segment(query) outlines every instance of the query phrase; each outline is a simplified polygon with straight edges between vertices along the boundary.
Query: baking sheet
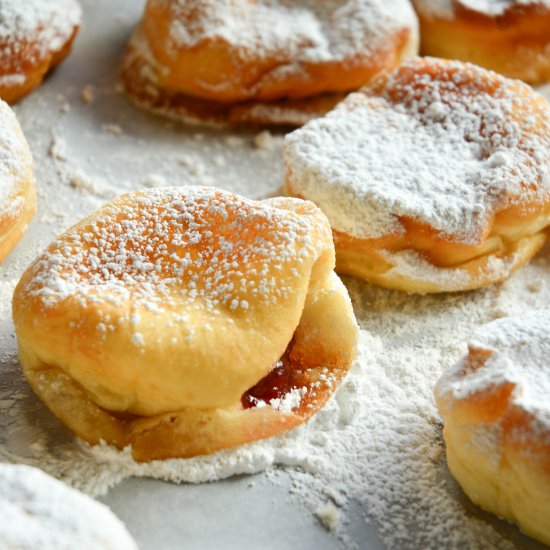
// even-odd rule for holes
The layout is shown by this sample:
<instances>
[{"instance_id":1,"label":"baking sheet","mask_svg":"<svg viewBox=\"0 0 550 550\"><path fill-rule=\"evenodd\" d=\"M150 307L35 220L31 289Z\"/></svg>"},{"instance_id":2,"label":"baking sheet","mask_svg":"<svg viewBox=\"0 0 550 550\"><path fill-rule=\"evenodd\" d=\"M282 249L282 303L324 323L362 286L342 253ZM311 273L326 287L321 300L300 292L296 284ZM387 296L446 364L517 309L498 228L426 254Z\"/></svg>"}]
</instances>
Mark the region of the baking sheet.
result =
<instances>
[{"instance_id":1,"label":"baking sheet","mask_svg":"<svg viewBox=\"0 0 550 550\"><path fill-rule=\"evenodd\" d=\"M18 105L16 110L35 157L39 194L39 211L28 233L14 252L0 268L1 288L9 289L25 267L57 234L116 194L132 189L185 183L215 185L253 197L262 197L274 192L282 182L281 136L268 137L254 147L255 132L232 133L184 127L136 110L121 92L118 80L119 64L126 41L141 13L143 2L135 0L83 0L85 23L76 43L73 55L34 93ZM284 470L271 469L265 473L199 485L177 485L149 479L128 479L117 485L101 498L122 518L142 549L216 548L239 549L243 547L325 549L343 546L374 549L384 547L375 523L370 521L364 508L353 502L345 512L345 526L338 537L324 529L294 492L291 476ZM17 374L16 347L8 310L4 306L0 319L0 389L19 384L29 425L62 445L73 437L47 411L25 386ZM539 548L543 546L521 535L515 528L481 512L471 505L448 475L441 482L446 483L469 515L491 524L508 537L516 548ZM24 456L33 440L31 431L15 435L2 432L9 410L2 406L4 422L0 422L0 443ZM434 548L450 547L448 539L432 540Z\"/></svg>"}]
</instances>

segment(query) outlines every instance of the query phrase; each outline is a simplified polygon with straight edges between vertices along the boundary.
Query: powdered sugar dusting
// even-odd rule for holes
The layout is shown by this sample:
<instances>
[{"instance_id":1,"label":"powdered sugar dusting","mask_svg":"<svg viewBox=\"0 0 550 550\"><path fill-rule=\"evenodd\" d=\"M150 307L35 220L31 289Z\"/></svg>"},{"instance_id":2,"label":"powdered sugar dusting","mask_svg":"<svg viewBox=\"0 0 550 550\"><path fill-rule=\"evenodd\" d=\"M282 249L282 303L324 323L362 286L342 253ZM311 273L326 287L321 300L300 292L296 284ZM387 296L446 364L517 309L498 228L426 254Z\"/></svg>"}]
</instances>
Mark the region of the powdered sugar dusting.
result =
<instances>
[{"instance_id":1,"label":"powdered sugar dusting","mask_svg":"<svg viewBox=\"0 0 550 550\"><path fill-rule=\"evenodd\" d=\"M93 548L99 550L138 550L124 526L106 506L48 476L39 470L27 466L0 464L0 515L3 519L0 523L0 546L7 549L30 550L39 548L43 550L53 550L75 548Z\"/></svg>"},{"instance_id":2,"label":"powdered sugar dusting","mask_svg":"<svg viewBox=\"0 0 550 550\"><path fill-rule=\"evenodd\" d=\"M3 0L0 4L0 76L2 84L22 84L25 80L23 62L34 64L38 63L51 53L60 50L73 33L75 26L80 25L81 15L81 9L76 0L57 0L53 1L43 0Z\"/></svg>"},{"instance_id":3,"label":"powdered sugar dusting","mask_svg":"<svg viewBox=\"0 0 550 550\"><path fill-rule=\"evenodd\" d=\"M515 387L511 397L511 402L534 416L540 429L550 430L550 404L548 400L550 393L550 373L547 368L550 355L550 310L530 312L526 314L497 320L477 329L469 343L470 350L486 350L492 353L482 367L466 372L464 363L460 362L443 377L438 386L438 391L443 395L448 393L459 400L477 392L482 392L505 382L513 383Z\"/></svg>"},{"instance_id":4,"label":"powdered sugar dusting","mask_svg":"<svg viewBox=\"0 0 550 550\"><path fill-rule=\"evenodd\" d=\"M172 12L173 22L170 33L174 50L183 46L191 48L207 40L221 39L242 51L244 55L256 55L264 58L268 56L281 57L281 51L291 61L277 67L277 71L287 77L298 70L302 63L337 61L352 61L354 57L365 57L378 49L387 47L391 34L404 28L416 30L416 20L410 4L403 0L395 0L390 3L377 0L332 0L320 2L313 0L301 0L293 2L282 2L278 0L263 0L252 3L246 0L231 1L227 0L179 0L175 2L162 0Z\"/></svg>"},{"instance_id":5,"label":"powdered sugar dusting","mask_svg":"<svg viewBox=\"0 0 550 550\"><path fill-rule=\"evenodd\" d=\"M208 311L214 312L220 308L248 310L250 297L267 304L288 299L300 275L293 269L275 283L269 271L279 270L290 260L302 262L313 256L318 245L309 233L316 222L306 209L303 216L278 208L276 201L254 202L214 188L196 187L178 188L160 188L125 196L107 205L88 223L84 222L67 233L34 263L30 280L22 290L23 295L38 296L46 307L70 297L82 303L117 303L131 299L134 306L159 311L185 296L190 303L198 299ZM212 228L217 224L226 229L217 234ZM328 233L328 228L319 225L319 229Z\"/></svg>"},{"instance_id":6,"label":"powdered sugar dusting","mask_svg":"<svg viewBox=\"0 0 550 550\"><path fill-rule=\"evenodd\" d=\"M32 159L28 146L22 134L14 113L6 103L0 100L0 216L14 216L22 205L16 196L22 175L31 171Z\"/></svg>"},{"instance_id":7,"label":"powdered sugar dusting","mask_svg":"<svg viewBox=\"0 0 550 550\"><path fill-rule=\"evenodd\" d=\"M522 96L531 92L527 86L479 69L471 65L427 59L407 62L390 75L380 94L371 87L352 95L324 118L315 120L286 137L285 156L287 167L287 183L293 193L311 199L325 211L335 229L360 238L377 238L402 232L400 217L408 217L432 226L448 239L469 244L481 242L495 213L518 202L550 201L550 106L541 100L536 104ZM494 83L494 90L488 94L488 80ZM437 78L431 76L429 68L437 72Z\"/></svg>"}]
</instances>

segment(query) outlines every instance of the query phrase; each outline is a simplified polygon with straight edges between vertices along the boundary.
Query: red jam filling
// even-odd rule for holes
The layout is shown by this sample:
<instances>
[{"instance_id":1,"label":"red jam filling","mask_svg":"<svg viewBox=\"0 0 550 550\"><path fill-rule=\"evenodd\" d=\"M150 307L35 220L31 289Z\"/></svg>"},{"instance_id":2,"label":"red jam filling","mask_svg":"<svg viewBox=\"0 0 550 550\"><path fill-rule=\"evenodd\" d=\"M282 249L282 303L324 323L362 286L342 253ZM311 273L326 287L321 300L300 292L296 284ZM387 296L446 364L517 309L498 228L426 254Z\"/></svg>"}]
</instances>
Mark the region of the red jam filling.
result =
<instances>
[{"instance_id":1,"label":"red jam filling","mask_svg":"<svg viewBox=\"0 0 550 550\"><path fill-rule=\"evenodd\" d=\"M282 398L295 387L292 374L293 374L287 354L286 353L271 371L271 372L250 389L244 393L241 399L242 405L245 409L256 407L259 402L269 403L273 399Z\"/></svg>"}]
</instances>

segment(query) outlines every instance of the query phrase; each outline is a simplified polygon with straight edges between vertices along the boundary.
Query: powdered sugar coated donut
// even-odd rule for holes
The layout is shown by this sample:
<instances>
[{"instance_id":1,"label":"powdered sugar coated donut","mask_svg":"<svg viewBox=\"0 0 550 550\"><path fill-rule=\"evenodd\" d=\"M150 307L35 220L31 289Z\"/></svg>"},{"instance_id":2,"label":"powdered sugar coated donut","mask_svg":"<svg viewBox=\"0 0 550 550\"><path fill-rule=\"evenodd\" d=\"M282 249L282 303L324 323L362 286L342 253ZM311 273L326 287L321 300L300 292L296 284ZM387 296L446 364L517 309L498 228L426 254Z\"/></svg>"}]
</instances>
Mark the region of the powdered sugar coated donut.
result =
<instances>
[{"instance_id":1,"label":"powdered sugar coated donut","mask_svg":"<svg viewBox=\"0 0 550 550\"><path fill-rule=\"evenodd\" d=\"M446 58L468 61L496 71L508 77L517 78L533 83L542 83L550 80L550 0L412 0L421 24L421 53Z\"/></svg>"},{"instance_id":2,"label":"powdered sugar coated donut","mask_svg":"<svg viewBox=\"0 0 550 550\"><path fill-rule=\"evenodd\" d=\"M470 341L468 355L442 376L435 390L437 403L445 421L444 435L447 447L447 460L452 473L472 500L482 507L519 525L522 531L550 545L550 506L548 498L550 490L550 372L548 365L550 354L550 311L535 311L520 316L498 320L477 329Z\"/></svg>"},{"instance_id":3,"label":"powdered sugar coated donut","mask_svg":"<svg viewBox=\"0 0 550 550\"><path fill-rule=\"evenodd\" d=\"M500 281L535 253L546 241L545 229L550 223L550 107L545 99L523 83L507 79L469 64L425 58L406 62L388 76L352 95L325 117L311 122L288 136L285 143L286 187L288 193L312 200L325 211L334 230L339 270L362 276L379 284L411 291L463 290Z\"/></svg>"}]
</instances>

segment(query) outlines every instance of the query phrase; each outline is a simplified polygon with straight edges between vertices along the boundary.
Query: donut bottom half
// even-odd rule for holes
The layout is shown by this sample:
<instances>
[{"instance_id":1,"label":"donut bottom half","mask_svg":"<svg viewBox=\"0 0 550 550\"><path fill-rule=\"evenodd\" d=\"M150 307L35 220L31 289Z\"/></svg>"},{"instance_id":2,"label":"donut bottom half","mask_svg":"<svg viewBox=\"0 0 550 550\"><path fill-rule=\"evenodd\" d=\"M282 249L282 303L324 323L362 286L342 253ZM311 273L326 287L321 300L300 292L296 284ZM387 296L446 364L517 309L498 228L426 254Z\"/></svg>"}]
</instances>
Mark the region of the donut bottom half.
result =
<instances>
[{"instance_id":1,"label":"donut bottom half","mask_svg":"<svg viewBox=\"0 0 550 550\"><path fill-rule=\"evenodd\" d=\"M28 382L52 412L78 436L89 443L96 444L102 440L121 449L131 444L134 459L141 461L202 455L280 434L304 422L324 405L350 368L356 352L358 329L347 291L336 275L332 273L325 286L308 293L300 322L285 353L285 360L290 367L292 387L304 388L300 403L289 411L277 409L271 406L244 408L241 402L228 409L186 409L149 416L140 416L111 411L99 407L82 387L56 364L56 357L44 357L39 341L30 342L19 337L19 349L21 365Z\"/></svg>"},{"instance_id":2,"label":"donut bottom half","mask_svg":"<svg viewBox=\"0 0 550 550\"><path fill-rule=\"evenodd\" d=\"M426 257L419 252L411 250L392 252L379 248L365 246L354 248L339 246L339 238L335 237L336 253L336 269L338 273L358 277L383 287L411 293L432 293L465 291L492 285L501 282L526 263L542 248L548 239L548 232L544 230L520 238L516 241L510 242L502 249L486 253L451 267L441 267L431 263Z\"/></svg>"}]
</instances>

